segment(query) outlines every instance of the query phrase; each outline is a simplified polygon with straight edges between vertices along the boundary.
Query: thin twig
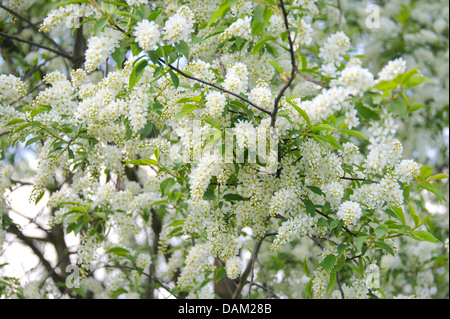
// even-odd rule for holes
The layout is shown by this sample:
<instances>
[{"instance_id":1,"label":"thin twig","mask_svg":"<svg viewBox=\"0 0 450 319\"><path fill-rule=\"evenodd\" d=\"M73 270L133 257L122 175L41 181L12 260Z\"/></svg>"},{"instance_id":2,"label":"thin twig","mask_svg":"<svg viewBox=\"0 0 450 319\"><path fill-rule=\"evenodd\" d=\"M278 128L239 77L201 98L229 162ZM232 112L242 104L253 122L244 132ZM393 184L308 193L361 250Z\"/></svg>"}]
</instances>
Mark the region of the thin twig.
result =
<instances>
[{"instance_id":1,"label":"thin twig","mask_svg":"<svg viewBox=\"0 0 450 319\"><path fill-rule=\"evenodd\" d=\"M290 87L295 78L297 73L296 70L297 70L293 42L290 35L289 25L287 17L287 13L284 4L283 0L280 0L280 4L283 15L283 18L289 44L289 49L291 60L291 68L292 66L291 74L288 80L282 88L279 93L275 99L274 104L273 111L271 115L271 121L270 126L275 128L276 119L279 107L279 103L286 90Z\"/></svg>"}]
</instances>

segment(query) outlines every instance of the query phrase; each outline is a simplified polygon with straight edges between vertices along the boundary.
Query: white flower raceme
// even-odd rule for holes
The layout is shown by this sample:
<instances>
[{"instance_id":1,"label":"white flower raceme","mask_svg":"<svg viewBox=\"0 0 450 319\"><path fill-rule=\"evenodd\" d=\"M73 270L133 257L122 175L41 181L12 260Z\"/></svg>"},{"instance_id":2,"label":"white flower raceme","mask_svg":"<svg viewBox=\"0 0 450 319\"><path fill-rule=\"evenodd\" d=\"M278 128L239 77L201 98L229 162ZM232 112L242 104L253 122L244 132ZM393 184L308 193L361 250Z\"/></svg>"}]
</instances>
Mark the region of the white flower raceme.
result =
<instances>
[{"instance_id":1,"label":"white flower raceme","mask_svg":"<svg viewBox=\"0 0 450 319\"><path fill-rule=\"evenodd\" d=\"M40 27L40 31L45 32L49 32L60 24L65 23L66 27L71 28L78 24L80 18L94 19L98 19L103 15L95 7L89 4L70 4L65 6L61 6L51 10L43 21Z\"/></svg>"},{"instance_id":2,"label":"white flower raceme","mask_svg":"<svg viewBox=\"0 0 450 319\"><path fill-rule=\"evenodd\" d=\"M313 30L310 24L306 23L306 22L303 18L300 22L298 30L299 30L298 35L298 41L302 44L306 45L310 45L313 39L312 38L312 32Z\"/></svg>"},{"instance_id":3,"label":"white flower raceme","mask_svg":"<svg viewBox=\"0 0 450 319\"><path fill-rule=\"evenodd\" d=\"M227 277L231 279L236 279L240 275L241 267L241 261L239 257L232 257L226 261L225 270L226 268Z\"/></svg>"},{"instance_id":4,"label":"white flower raceme","mask_svg":"<svg viewBox=\"0 0 450 319\"><path fill-rule=\"evenodd\" d=\"M272 93L267 83L260 83L260 84L256 86L251 90L249 95L249 99L257 105L265 109L269 110L274 107L273 106L273 102Z\"/></svg>"},{"instance_id":5,"label":"white flower raceme","mask_svg":"<svg viewBox=\"0 0 450 319\"><path fill-rule=\"evenodd\" d=\"M338 218L344 221L344 223L348 225L355 224L357 220L361 217L362 213L362 211L361 207L357 202L347 201L342 204L339 207L337 214Z\"/></svg>"},{"instance_id":6,"label":"white flower raceme","mask_svg":"<svg viewBox=\"0 0 450 319\"><path fill-rule=\"evenodd\" d=\"M244 63L240 63L240 62L233 65L232 66L227 73L224 84L224 88L237 94L244 93L248 90L248 71L247 67Z\"/></svg>"},{"instance_id":7,"label":"white flower raceme","mask_svg":"<svg viewBox=\"0 0 450 319\"><path fill-rule=\"evenodd\" d=\"M251 16L246 16L248 17L240 18L229 26L226 30L222 33L221 38L222 41L233 37L240 37L246 39L250 39L251 35Z\"/></svg>"},{"instance_id":8,"label":"white flower raceme","mask_svg":"<svg viewBox=\"0 0 450 319\"><path fill-rule=\"evenodd\" d=\"M378 81L391 81L397 77L399 75L405 72L406 70L406 62L403 58L399 58L389 62L378 74L377 82Z\"/></svg>"},{"instance_id":9,"label":"white flower raceme","mask_svg":"<svg viewBox=\"0 0 450 319\"><path fill-rule=\"evenodd\" d=\"M28 85L20 80L20 79L12 75L8 75L0 74L0 101L5 101L9 103L25 95Z\"/></svg>"},{"instance_id":10,"label":"white flower raceme","mask_svg":"<svg viewBox=\"0 0 450 319\"><path fill-rule=\"evenodd\" d=\"M363 68L358 65L346 67L342 72L338 82L345 87L354 95L359 95L368 89L372 87L375 83L373 75L369 70Z\"/></svg>"},{"instance_id":11,"label":"white flower raceme","mask_svg":"<svg viewBox=\"0 0 450 319\"><path fill-rule=\"evenodd\" d=\"M226 98L222 93L215 91L213 91L206 96L206 101L207 101L205 105L206 107L206 112L208 116L215 117L219 116L223 111L226 104Z\"/></svg>"},{"instance_id":12,"label":"white flower raceme","mask_svg":"<svg viewBox=\"0 0 450 319\"><path fill-rule=\"evenodd\" d=\"M175 15L171 16L166 22L163 31L164 35L164 39L169 41L170 45L171 44L181 41L181 40L188 41L191 34L194 30L193 28L194 22L194 16L190 9L186 6L182 6Z\"/></svg>"},{"instance_id":13,"label":"white flower raceme","mask_svg":"<svg viewBox=\"0 0 450 319\"><path fill-rule=\"evenodd\" d=\"M87 74L98 69L101 63L106 63L106 58L113 52L115 48L119 46L119 41L123 36L121 32L116 30L111 29L107 29L98 36L91 37L88 41L88 48L86 52L86 58L85 67Z\"/></svg>"},{"instance_id":14,"label":"white flower raceme","mask_svg":"<svg viewBox=\"0 0 450 319\"><path fill-rule=\"evenodd\" d=\"M159 26L153 21L149 21L145 19L138 22L135 28L133 35L135 36L138 43L140 47L147 51L152 50L156 45L160 39L160 35Z\"/></svg>"},{"instance_id":15,"label":"white flower raceme","mask_svg":"<svg viewBox=\"0 0 450 319\"><path fill-rule=\"evenodd\" d=\"M331 63L333 64L343 61L343 56L347 51L350 47L350 40L347 35L343 32L339 31L328 38L324 45L320 48L320 52L319 56L326 64Z\"/></svg>"},{"instance_id":16,"label":"white flower raceme","mask_svg":"<svg viewBox=\"0 0 450 319\"><path fill-rule=\"evenodd\" d=\"M407 183L411 182L414 178L415 177L419 176L420 172L420 165L414 161L412 160L402 160L395 168L395 173L398 179L403 183Z\"/></svg>"},{"instance_id":17,"label":"white flower raceme","mask_svg":"<svg viewBox=\"0 0 450 319\"><path fill-rule=\"evenodd\" d=\"M150 265L152 261L150 255L146 253L141 253L137 256L136 261L136 266L144 270L146 270Z\"/></svg>"}]
</instances>

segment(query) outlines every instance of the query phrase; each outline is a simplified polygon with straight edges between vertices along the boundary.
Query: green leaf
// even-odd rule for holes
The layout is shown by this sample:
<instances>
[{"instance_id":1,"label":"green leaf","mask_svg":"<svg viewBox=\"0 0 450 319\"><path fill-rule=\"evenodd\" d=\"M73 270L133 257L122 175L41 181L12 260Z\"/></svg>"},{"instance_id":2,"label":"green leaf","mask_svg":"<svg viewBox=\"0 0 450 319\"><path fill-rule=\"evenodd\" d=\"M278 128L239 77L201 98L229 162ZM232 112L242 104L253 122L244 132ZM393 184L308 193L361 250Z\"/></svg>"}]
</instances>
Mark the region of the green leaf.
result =
<instances>
[{"instance_id":1,"label":"green leaf","mask_svg":"<svg viewBox=\"0 0 450 319\"><path fill-rule=\"evenodd\" d=\"M311 277L308 267L306 256L305 256L303 264L303 267L305 274L308 278L312 278Z\"/></svg>"},{"instance_id":2,"label":"green leaf","mask_svg":"<svg viewBox=\"0 0 450 319\"><path fill-rule=\"evenodd\" d=\"M183 225L185 222L185 220L176 220L174 221L167 226L169 227L174 227Z\"/></svg>"},{"instance_id":3,"label":"green leaf","mask_svg":"<svg viewBox=\"0 0 450 319\"><path fill-rule=\"evenodd\" d=\"M418 74L414 75L413 75L406 80L404 81L403 86L405 88L411 88L420 85L424 83L428 83L433 82L432 80L427 77L420 75L416 75Z\"/></svg>"},{"instance_id":4,"label":"green leaf","mask_svg":"<svg viewBox=\"0 0 450 319\"><path fill-rule=\"evenodd\" d=\"M156 11L154 11L151 13L150 14L147 19L147 20L152 21L156 20L158 16L159 16L162 11L162 9Z\"/></svg>"},{"instance_id":5,"label":"green leaf","mask_svg":"<svg viewBox=\"0 0 450 319\"><path fill-rule=\"evenodd\" d=\"M267 7L263 5L259 5L254 9L253 14L253 19L251 27L251 32L253 36L260 34L264 29L266 22L264 13Z\"/></svg>"},{"instance_id":6,"label":"green leaf","mask_svg":"<svg viewBox=\"0 0 450 319\"><path fill-rule=\"evenodd\" d=\"M377 246L383 249L393 256L395 256L395 254L392 248L386 244L382 242L378 241L373 243Z\"/></svg>"},{"instance_id":7,"label":"green leaf","mask_svg":"<svg viewBox=\"0 0 450 319\"><path fill-rule=\"evenodd\" d=\"M335 285L337 281L337 273L334 271L332 271L330 275L329 282L327 288L327 292L325 293L329 294L331 292Z\"/></svg>"},{"instance_id":8,"label":"green leaf","mask_svg":"<svg viewBox=\"0 0 450 319\"><path fill-rule=\"evenodd\" d=\"M407 114L407 106L404 100L402 99L396 99L390 103L390 107L393 112L399 115L404 116Z\"/></svg>"},{"instance_id":9,"label":"green leaf","mask_svg":"<svg viewBox=\"0 0 450 319\"><path fill-rule=\"evenodd\" d=\"M320 264L327 272L331 272L330 271L336 263L336 256L332 254L326 256L322 262Z\"/></svg>"},{"instance_id":10,"label":"green leaf","mask_svg":"<svg viewBox=\"0 0 450 319\"><path fill-rule=\"evenodd\" d=\"M185 104L177 114L175 117L177 119L181 118L186 115L199 108L195 105L191 104Z\"/></svg>"},{"instance_id":11,"label":"green leaf","mask_svg":"<svg viewBox=\"0 0 450 319\"><path fill-rule=\"evenodd\" d=\"M333 136L329 135L314 135L313 133L312 137L317 141L320 143L323 142L327 143L331 145L335 148L343 151L344 149L343 147Z\"/></svg>"},{"instance_id":12,"label":"green leaf","mask_svg":"<svg viewBox=\"0 0 450 319\"><path fill-rule=\"evenodd\" d=\"M165 179L160 185L161 195L162 196L166 195L167 191L176 183L175 179L170 177L170 178Z\"/></svg>"},{"instance_id":13,"label":"green leaf","mask_svg":"<svg viewBox=\"0 0 450 319\"><path fill-rule=\"evenodd\" d=\"M387 226L385 225L381 225L375 229L375 232L376 238L379 238L386 234L389 230Z\"/></svg>"},{"instance_id":14,"label":"green leaf","mask_svg":"<svg viewBox=\"0 0 450 319\"><path fill-rule=\"evenodd\" d=\"M217 19L222 17L228 12L230 8L230 4L228 0L225 0L221 5L217 11L212 15L209 21L208 26L211 26L213 22Z\"/></svg>"},{"instance_id":15,"label":"green leaf","mask_svg":"<svg viewBox=\"0 0 450 319\"><path fill-rule=\"evenodd\" d=\"M413 219L415 226L418 226L420 222L420 218L417 214L413 206L409 203L408 202L409 209L411 216Z\"/></svg>"},{"instance_id":16,"label":"green leaf","mask_svg":"<svg viewBox=\"0 0 450 319\"><path fill-rule=\"evenodd\" d=\"M350 135L362 138L363 139L368 140L368 139L365 135L360 132L352 130L345 129L341 129L340 132L345 133L349 135Z\"/></svg>"},{"instance_id":17,"label":"green leaf","mask_svg":"<svg viewBox=\"0 0 450 319\"><path fill-rule=\"evenodd\" d=\"M35 142L45 138L46 136L44 135L40 135L42 136L37 136L32 138L28 140L27 141L25 144L25 146L27 146Z\"/></svg>"},{"instance_id":18,"label":"green leaf","mask_svg":"<svg viewBox=\"0 0 450 319\"><path fill-rule=\"evenodd\" d=\"M324 195L324 194L320 188L315 186L308 186L310 185L306 186L306 187L316 194L320 195Z\"/></svg>"},{"instance_id":19,"label":"green leaf","mask_svg":"<svg viewBox=\"0 0 450 319\"><path fill-rule=\"evenodd\" d=\"M224 267L220 267L216 269L215 273L215 277L214 281L217 283L218 282L226 276L226 269L222 268Z\"/></svg>"},{"instance_id":20,"label":"green leaf","mask_svg":"<svg viewBox=\"0 0 450 319\"><path fill-rule=\"evenodd\" d=\"M43 197L45 193L45 191L43 191L36 197L35 202L35 204L36 206Z\"/></svg>"},{"instance_id":21,"label":"green leaf","mask_svg":"<svg viewBox=\"0 0 450 319\"><path fill-rule=\"evenodd\" d=\"M310 299L312 295L312 285L313 281L311 278L310 282L309 280L305 287L305 297L306 299Z\"/></svg>"},{"instance_id":22,"label":"green leaf","mask_svg":"<svg viewBox=\"0 0 450 319\"><path fill-rule=\"evenodd\" d=\"M95 22L94 27L94 35L97 36L100 34L107 23L108 21L106 17L102 17Z\"/></svg>"},{"instance_id":23,"label":"green leaf","mask_svg":"<svg viewBox=\"0 0 450 319\"><path fill-rule=\"evenodd\" d=\"M449 175L443 174L437 174L435 175L430 177L429 180L438 180L445 179L449 178Z\"/></svg>"},{"instance_id":24,"label":"green leaf","mask_svg":"<svg viewBox=\"0 0 450 319\"><path fill-rule=\"evenodd\" d=\"M410 106L407 110L408 112L412 112L422 108L428 107L428 105L422 104L417 104Z\"/></svg>"},{"instance_id":25,"label":"green leaf","mask_svg":"<svg viewBox=\"0 0 450 319\"><path fill-rule=\"evenodd\" d=\"M145 59L141 59L135 64L131 73L130 74L129 83L130 91L139 80L142 75L145 68L148 64L148 61Z\"/></svg>"},{"instance_id":26,"label":"green leaf","mask_svg":"<svg viewBox=\"0 0 450 319\"><path fill-rule=\"evenodd\" d=\"M158 166L159 165L157 161L153 159L140 159L138 160L132 160L127 162L126 164L130 164L140 166L154 165Z\"/></svg>"},{"instance_id":27,"label":"green leaf","mask_svg":"<svg viewBox=\"0 0 450 319\"><path fill-rule=\"evenodd\" d=\"M152 122L148 122L145 127L141 129L139 136L139 139L142 140L145 138L152 132L153 128L153 124Z\"/></svg>"},{"instance_id":28,"label":"green leaf","mask_svg":"<svg viewBox=\"0 0 450 319\"><path fill-rule=\"evenodd\" d=\"M398 83L396 83L393 81L381 81L376 85L373 87L379 90L388 90L397 89L398 85Z\"/></svg>"},{"instance_id":29,"label":"green leaf","mask_svg":"<svg viewBox=\"0 0 450 319\"><path fill-rule=\"evenodd\" d=\"M403 209L399 207L393 206L391 206L392 211L394 212L397 217L402 223L402 224L406 226L406 220L403 211Z\"/></svg>"},{"instance_id":30,"label":"green leaf","mask_svg":"<svg viewBox=\"0 0 450 319\"><path fill-rule=\"evenodd\" d=\"M170 76L175 88L178 88L179 84L179 79L177 75L171 70L168 71L168 72Z\"/></svg>"},{"instance_id":31,"label":"green leaf","mask_svg":"<svg viewBox=\"0 0 450 319\"><path fill-rule=\"evenodd\" d=\"M314 203L310 200L308 199L305 201L306 211L311 217L314 217L316 213L315 212L315 207Z\"/></svg>"},{"instance_id":32,"label":"green leaf","mask_svg":"<svg viewBox=\"0 0 450 319\"><path fill-rule=\"evenodd\" d=\"M269 41L276 39L275 37L271 36L265 36L264 38L257 42L254 46L252 50L252 54L254 55L258 52L259 52L262 47Z\"/></svg>"},{"instance_id":33,"label":"green leaf","mask_svg":"<svg viewBox=\"0 0 450 319\"><path fill-rule=\"evenodd\" d=\"M271 64L274 68L275 70L282 74L284 73L283 69L281 67L277 62L273 61L268 61L270 65Z\"/></svg>"},{"instance_id":34,"label":"green leaf","mask_svg":"<svg viewBox=\"0 0 450 319\"><path fill-rule=\"evenodd\" d=\"M419 178L423 180L430 176L433 172L433 167L429 167L424 165L420 169L420 173Z\"/></svg>"},{"instance_id":35,"label":"green leaf","mask_svg":"<svg viewBox=\"0 0 450 319\"><path fill-rule=\"evenodd\" d=\"M14 119L12 120L8 122L7 122L5 126L9 126L19 123L26 121L23 119Z\"/></svg>"},{"instance_id":36,"label":"green leaf","mask_svg":"<svg viewBox=\"0 0 450 319\"><path fill-rule=\"evenodd\" d=\"M189 59L190 51L189 46L185 41L181 40L178 42L177 42L174 44L176 49L186 57L186 59Z\"/></svg>"},{"instance_id":37,"label":"green leaf","mask_svg":"<svg viewBox=\"0 0 450 319\"><path fill-rule=\"evenodd\" d=\"M121 247L114 247L107 250L106 253L109 253L114 254L118 256L127 256L131 253L126 249Z\"/></svg>"},{"instance_id":38,"label":"green leaf","mask_svg":"<svg viewBox=\"0 0 450 319\"><path fill-rule=\"evenodd\" d=\"M366 107L360 103L356 103L355 108L360 116L367 120L377 120L379 119L379 115L374 111L371 109L367 107Z\"/></svg>"},{"instance_id":39,"label":"green leaf","mask_svg":"<svg viewBox=\"0 0 450 319\"><path fill-rule=\"evenodd\" d=\"M425 241L433 243L437 243L437 241L435 237L430 233L426 231L422 231L418 230L420 231L411 231L411 234L415 237L422 241Z\"/></svg>"},{"instance_id":40,"label":"green leaf","mask_svg":"<svg viewBox=\"0 0 450 319\"><path fill-rule=\"evenodd\" d=\"M243 201L247 199L237 194L226 194L222 197L226 200L229 201Z\"/></svg>"},{"instance_id":41,"label":"green leaf","mask_svg":"<svg viewBox=\"0 0 450 319\"><path fill-rule=\"evenodd\" d=\"M369 236L358 236L355 240L355 247L357 252L361 251L361 249L365 241Z\"/></svg>"},{"instance_id":42,"label":"green leaf","mask_svg":"<svg viewBox=\"0 0 450 319\"><path fill-rule=\"evenodd\" d=\"M203 121L209 124L215 128L220 129L220 125L218 121L213 118L209 117L205 117L207 118L203 118Z\"/></svg>"},{"instance_id":43,"label":"green leaf","mask_svg":"<svg viewBox=\"0 0 450 319\"><path fill-rule=\"evenodd\" d=\"M306 122L308 126L311 126L311 122L309 117L306 112L295 104L289 101L287 102L294 107L296 109Z\"/></svg>"}]
</instances>

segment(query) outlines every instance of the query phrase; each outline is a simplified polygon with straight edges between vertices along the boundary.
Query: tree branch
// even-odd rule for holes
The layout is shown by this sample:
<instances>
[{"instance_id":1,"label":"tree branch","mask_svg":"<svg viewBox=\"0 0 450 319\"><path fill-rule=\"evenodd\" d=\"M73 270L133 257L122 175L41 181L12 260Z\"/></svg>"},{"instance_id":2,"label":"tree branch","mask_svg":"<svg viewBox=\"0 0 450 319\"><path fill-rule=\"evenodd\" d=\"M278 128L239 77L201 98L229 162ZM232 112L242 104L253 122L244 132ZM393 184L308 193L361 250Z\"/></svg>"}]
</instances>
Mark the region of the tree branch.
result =
<instances>
[{"instance_id":1,"label":"tree branch","mask_svg":"<svg viewBox=\"0 0 450 319\"><path fill-rule=\"evenodd\" d=\"M0 8L1 8L25 22L32 28L35 30L54 45L60 52L69 56L69 54L55 41L49 36L43 32L40 31L39 28L28 19L23 16L0 3Z\"/></svg>"},{"instance_id":2,"label":"tree branch","mask_svg":"<svg viewBox=\"0 0 450 319\"><path fill-rule=\"evenodd\" d=\"M21 38L2 32L0 32L0 35L10 39L29 44L46 50L57 54L66 58L72 61L72 56L69 55L69 54L62 52L59 51L50 47L37 43L27 40Z\"/></svg>"},{"instance_id":3,"label":"tree branch","mask_svg":"<svg viewBox=\"0 0 450 319\"><path fill-rule=\"evenodd\" d=\"M275 100L274 105L273 111L271 115L271 127L275 128L276 119L279 107L279 103L286 90L290 87L295 78L297 73L296 70L297 70L293 42L290 35L289 26L287 17L287 13L284 5L284 1L280 0L280 4L283 15L283 18L289 44L289 51L291 59L291 68L292 66L291 74L288 80L282 88L279 93Z\"/></svg>"},{"instance_id":4,"label":"tree branch","mask_svg":"<svg viewBox=\"0 0 450 319\"><path fill-rule=\"evenodd\" d=\"M271 112L259 106L247 99L239 95L224 88L203 80L187 74L182 71L178 68L170 64L165 62L162 58L159 58L159 62L160 62L167 66L174 71L175 71L184 77L204 84L211 87L215 88L223 92L233 96L241 100L259 110L265 113L270 115L272 113Z\"/></svg>"}]
</instances>

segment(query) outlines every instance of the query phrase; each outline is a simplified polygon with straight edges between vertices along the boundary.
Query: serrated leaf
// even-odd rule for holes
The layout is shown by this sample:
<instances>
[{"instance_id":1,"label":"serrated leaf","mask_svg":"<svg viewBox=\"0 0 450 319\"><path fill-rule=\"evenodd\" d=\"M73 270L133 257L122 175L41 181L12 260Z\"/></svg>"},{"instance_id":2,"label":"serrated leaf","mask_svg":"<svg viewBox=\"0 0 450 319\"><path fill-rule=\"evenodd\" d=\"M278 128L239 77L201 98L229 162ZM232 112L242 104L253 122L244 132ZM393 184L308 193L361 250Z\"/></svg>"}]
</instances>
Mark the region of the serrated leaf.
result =
<instances>
[{"instance_id":1,"label":"serrated leaf","mask_svg":"<svg viewBox=\"0 0 450 319\"><path fill-rule=\"evenodd\" d=\"M177 119L181 118L199 108L195 105L191 104L187 104L183 106L180 111L176 114L175 118Z\"/></svg>"},{"instance_id":2,"label":"serrated leaf","mask_svg":"<svg viewBox=\"0 0 450 319\"><path fill-rule=\"evenodd\" d=\"M331 292L335 285L337 281L337 273L334 271L332 271L330 275L329 282L327 288L327 292L325 293L329 294Z\"/></svg>"},{"instance_id":3,"label":"serrated leaf","mask_svg":"<svg viewBox=\"0 0 450 319\"><path fill-rule=\"evenodd\" d=\"M120 247L114 247L107 250L106 253L109 253L114 254L118 256L126 256L130 254L130 253L127 249Z\"/></svg>"},{"instance_id":4,"label":"serrated leaf","mask_svg":"<svg viewBox=\"0 0 450 319\"><path fill-rule=\"evenodd\" d=\"M170 177L170 178L165 179L160 185L161 195L162 196L166 195L166 192L176 183L175 179Z\"/></svg>"},{"instance_id":5,"label":"serrated leaf","mask_svg":"<svg viewBox=\"0 0 450 319\"><path fill-rule=\"evenodd\" d=\"M395 256L395 254L392 248L386 244L382 242L378 241L373 243L377 246L383 249L393 256Z\"/></svg>"},{"instance_id":6,"label":"serrated leaf","mask_svg":"<svg viewBox=\"0 0 450 319\"><path fill-rule=\"evenodd\" d=\"M94 27L94 35L97 36L100 34L107 23L108 21L106 17L102 17L95 22Z\"/></svg>"},{"instance_id":7,"label":"serrated leaf","mask_svg":"<svg viewBox=\"0 0 450 319\"><path fill-rule=\"evenodd\" d=\"M445 179L449 178L449 175L443 174L437 174L435 175L430 177L429 180L438 180Z\"/></svg>"},{"instance_id":8,"label":"serrated leaf","mask_svg":"<svg viewBox=\"0 0 450 319\"><path fill-rule=\"evenodd\" d=\"M360 132L352 130L345 129L341 129L340 132L345 133L349 135L356 136L366 140L368 140L368 139L365 135Z\"/></svg>"},{"instance_id":9,"label":"serrated leaf","mask_svg":"<svg viewBox=\"0 0 450 319\"><path fill-rule=\"evenodd\" d=\"M425 179L433 173L433 167L429 167L424 165L420 169L420 173L419 178L421 179Z\"/></svg>"},{"instance_id":10,"label":"serrated leaf","mask_svg":"<svg viewBox=\"0 0 450 319\"><path fill-rule=\"evenodd\" d=\"M418 231L411 231L411 234L417 238L422 241L425 241L433 243L437 243L437 241L435 237L430 233L426 231L422 231L420 230Z\"/></svg>"},{"instance_id":11,"label":"serrated leaf","mask_svg":"<svg viewBox=\"0 0 450 319\"><path fill-rule=\"evenodd\" d=\"M35 142L45 138L47 136L41 135L43 136L37 136L32 138L28 140L27 141L25 144L25 146L31 145L32 143L36 143Z\"/></svg>"},{"instance_id":12,"label":"serrated leaf","mask_svg":"<svg viewBox=\"0 0 450 319\"><path fill-rule=\"evenodd\" d=\"M306 211L311 217L314 217L316 213L315 212L315 207L314 203L310 200L308 199L305 201Z\"/></svg>"},{"instance_id":13,"label":"serrated leaf","mask_svg":"<svg viewBox=\"0 0 450 319\"><path fill-rule=\"evenodd\" d=\"M186 57L186 59L189 59L190 51L189 46L185 41L181 40L178 42L177 42L174 44L176 49Z\"/></svg>"},{"instance_id":14,"label":"serrated leaf","mask_svg":"<svg viewBox=\"0 0 450 319\"><path fill-rule=\"evenodd\" d=\"M203 118L203 121L218 129L220 129L220 125L218 121L210 117L205 117L207 118Z\"/></svg>"},{"instance_id":15,"label":"serrated leaf","mask_svg":"<svg viewBox=\"0 0 450 319\"><path fill-rule=\"evenodd\" d=\"M264 38L257 42L254 46L252 50L252 54L255 55L267 42L275 39L275 37L271 36L265 36Z\"/></svg>"},{"instance_id":16,"label":"serrated leaf","mask_svg":"<svg viewBox=\"0 0 450 319\"><path fill-rule=\"evenodd\" d=\"M306 256L305 256L303 264L303 267L305 274L308 278L311 278L311 276L308 268Z\"/></svg>"},{"instance_id":17,"label":"serrated leaf","mask_svg":"<svg viewBox=\"0 0 450 319\"><path fill-rule=\"evenodd\" d=\"M271 64L274 68L275 70L282 74L284 73L283 69L281 67L277 62L273 61L268 61L270 65Z\"/></svg>"},{"instance_id":18,"label":"serrated leaf","mask_svg":"<svg viewBox=\"0 0 450 319\"><path fill-rule=\"evenodd\" d=\"M313 281L311 278L310 282L309 280L305 287L305 297L306 299L310 299L312 295L312 287Z\"/></svg>"},{"instance_id":19,"label":"serrated leaf","mask_svg":"<svg viewBox=\"0 0 450 319\"><path fill-rule=\"evenodd\" d=\"M391 206L391 208L394 213L397 217L402 223L404 225L406 225L406 220L403 211L403 209L399 207L393 206Z\"/></svg>"},{"instance_id":20,"label":"serrated leaf","mask_svg":"<svg viewBox=\"0 0 450 319\"><path fill-rule=\"evenodd\" d=\"M19 123L26 121L23 119L14 119L12 120L8 122L7 122L5 126L9 126Z\"/></svg>"},{"instance_id":21,"label":"serrated leaf","mask_svg":"<svg viewBox=\"0 0 450 319\"><path fill-rule=\"evenodd\" d=\"M327 272L331 272L330 271L336 263L336 256L333 254L329 254L331 255L326 256L322 262L320 264Z\"/></svg>"}]
</instances>

